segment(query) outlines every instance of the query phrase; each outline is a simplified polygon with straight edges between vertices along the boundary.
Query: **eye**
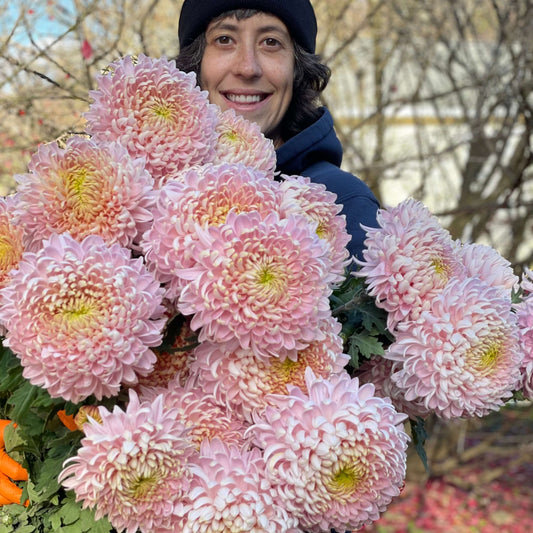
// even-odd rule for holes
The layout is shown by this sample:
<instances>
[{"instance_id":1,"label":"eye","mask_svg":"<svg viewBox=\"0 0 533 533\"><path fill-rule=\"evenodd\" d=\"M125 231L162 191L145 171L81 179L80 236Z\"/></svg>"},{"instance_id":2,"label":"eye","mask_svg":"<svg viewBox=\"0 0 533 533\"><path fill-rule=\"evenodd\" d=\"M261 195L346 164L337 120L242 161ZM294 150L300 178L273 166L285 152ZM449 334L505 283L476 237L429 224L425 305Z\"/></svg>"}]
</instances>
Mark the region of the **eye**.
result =
<instances>
[{"instance_id":1,"label":"eye","mask_svg":"<svg viewBox=\"0 0 533 533\"><path fill-rule=\"evenodd\" d=\"M222 35L215 38L215 42L221 45L226 45L231 43L231 38L227 35Z\"/></svg>"},{"instance_id":2,"label":"eye","mask_svg":"<svg viewBox=\"0 0 533 533\"><path fill-rule=\"evenodd\" d=\"M264 40L265 44L269 47L276 47L281 45L280 41L272 37L269 37Z\"/></svg>"}]
</instances>

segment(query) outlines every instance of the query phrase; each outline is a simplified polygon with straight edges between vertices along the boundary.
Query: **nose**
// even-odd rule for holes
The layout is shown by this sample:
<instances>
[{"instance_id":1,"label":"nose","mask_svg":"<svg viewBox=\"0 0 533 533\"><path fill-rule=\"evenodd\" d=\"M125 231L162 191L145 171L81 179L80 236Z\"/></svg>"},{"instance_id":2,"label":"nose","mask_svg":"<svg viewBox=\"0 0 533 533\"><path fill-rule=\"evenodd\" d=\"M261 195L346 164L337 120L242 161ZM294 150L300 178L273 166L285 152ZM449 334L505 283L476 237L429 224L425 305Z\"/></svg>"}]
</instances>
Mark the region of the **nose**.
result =
<instances>
[{"instance_id":1,"label":"nose","mask_svg":"<svg viewBox=\"0 0 533 533\"><path fill-rule=\"evenodd\" d=\"M255 47L242 42L236 58L235 67L236 74L246 78L255 78L261 76L262 70L260 62Z\"/></svg>"}]
</instances>

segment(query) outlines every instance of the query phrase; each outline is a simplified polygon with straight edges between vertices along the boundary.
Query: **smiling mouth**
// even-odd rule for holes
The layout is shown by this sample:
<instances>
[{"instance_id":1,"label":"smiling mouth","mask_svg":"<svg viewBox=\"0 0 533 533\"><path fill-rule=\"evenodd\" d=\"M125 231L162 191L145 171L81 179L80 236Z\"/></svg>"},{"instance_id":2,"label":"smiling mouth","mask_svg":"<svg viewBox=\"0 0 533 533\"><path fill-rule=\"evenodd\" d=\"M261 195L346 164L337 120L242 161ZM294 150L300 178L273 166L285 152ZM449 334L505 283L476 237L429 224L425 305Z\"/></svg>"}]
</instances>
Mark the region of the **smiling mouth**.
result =
<instances>
[{"instance_id":1,"label":"smiling mouth","mask_svg":"<svg viewBox=\"0 0 533 533\"><path fill-rule=\"evenodd\" d=\"M268 97L264 94L247 95L224 93L225 98L234 103L239 104L249 104L258 103L262 101Z\"/></svg>"}]
</instances>

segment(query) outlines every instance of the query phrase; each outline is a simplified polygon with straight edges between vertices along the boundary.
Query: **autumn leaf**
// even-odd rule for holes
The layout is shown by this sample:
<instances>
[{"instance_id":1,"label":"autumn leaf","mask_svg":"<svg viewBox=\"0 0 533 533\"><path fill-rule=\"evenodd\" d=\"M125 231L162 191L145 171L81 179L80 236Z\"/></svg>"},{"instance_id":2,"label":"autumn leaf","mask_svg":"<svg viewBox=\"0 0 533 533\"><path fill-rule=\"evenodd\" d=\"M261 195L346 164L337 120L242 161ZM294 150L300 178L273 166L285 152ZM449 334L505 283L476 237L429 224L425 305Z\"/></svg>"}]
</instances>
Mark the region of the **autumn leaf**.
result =
<instances>
[{"instance_id":1,"label":"autumn leaf","mask_svg":"<svg viewBox=\"0 0 533 533\"><path fill-rule=\"evenodd\" d=\"M93 50L91 45L87 39L84 39L84 40L81 46L81 51L83 58L87 61L91 58L93 54Z\"/></svg>"}]
</instances>

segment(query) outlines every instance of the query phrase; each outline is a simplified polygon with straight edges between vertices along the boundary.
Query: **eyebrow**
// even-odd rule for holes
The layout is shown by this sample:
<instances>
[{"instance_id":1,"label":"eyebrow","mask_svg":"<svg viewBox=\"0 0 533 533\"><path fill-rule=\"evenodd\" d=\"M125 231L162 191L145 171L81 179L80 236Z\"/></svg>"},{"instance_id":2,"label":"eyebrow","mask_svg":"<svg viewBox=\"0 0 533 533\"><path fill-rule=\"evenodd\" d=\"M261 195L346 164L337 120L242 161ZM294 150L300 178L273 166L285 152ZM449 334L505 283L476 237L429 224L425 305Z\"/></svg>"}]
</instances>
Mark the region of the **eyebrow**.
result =
<instances>
[{"instance_id":1,"label":"eyebrow","mask_svg":"<svg viewBox=\"0 0 533 533\"><path fill-rule=\"evenodd\" d=\"M207 28L206 33L210 31L222 29L223 30L234 31L238 31L238 25L229 21L225 19L214 23L212 26ZM281 34L288 35L290 36L288 32L283 28L277 25L267 25L259 27L259 33L277 32Z\"/></svg>"}]
</instances>

